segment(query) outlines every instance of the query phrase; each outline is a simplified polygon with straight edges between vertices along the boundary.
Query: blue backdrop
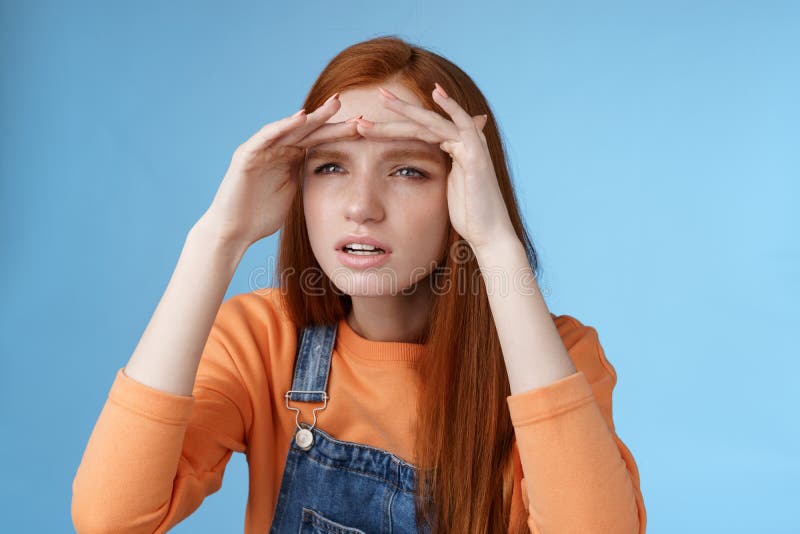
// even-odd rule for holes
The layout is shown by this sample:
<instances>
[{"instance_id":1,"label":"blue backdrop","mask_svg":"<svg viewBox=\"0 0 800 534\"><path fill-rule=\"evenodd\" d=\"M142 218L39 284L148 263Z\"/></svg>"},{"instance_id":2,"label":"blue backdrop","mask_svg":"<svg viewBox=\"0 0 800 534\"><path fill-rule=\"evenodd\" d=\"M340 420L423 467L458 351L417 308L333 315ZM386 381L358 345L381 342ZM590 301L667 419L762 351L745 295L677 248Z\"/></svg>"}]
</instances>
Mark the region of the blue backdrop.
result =
<instances>
[{"instance_id":1,"label":"blue backdrop","mask_svg":"<svg viewBox=\"0 0 800 534\"><path fill-rule=\"evenodd\" d=\"M793 2L438 2L306 1L291 7L288 2L3 2L0 29L2 64L2 222L2 384L3 531L10 532L70 532L71 481L116 371L127 362L172 273L187 231L210 203L235 148L262 125L297 110L318 72L341 49L360 40L392 33L442 53L466 70L485 92L500 122L525 216L543 263L542 285L553 313L568 313L597 328L608 357L619 374L614 413L617 431L638 460L651 532L797 532L800 470L797 400L800 261L798 202L800 171L800 4ZM246 459L237 453L227 468L223 487L173 532L241 532L247 495ZM265 286L275 255L277 234L252 245L240 266L226 296Z\"/></svg>"}]
</instances>

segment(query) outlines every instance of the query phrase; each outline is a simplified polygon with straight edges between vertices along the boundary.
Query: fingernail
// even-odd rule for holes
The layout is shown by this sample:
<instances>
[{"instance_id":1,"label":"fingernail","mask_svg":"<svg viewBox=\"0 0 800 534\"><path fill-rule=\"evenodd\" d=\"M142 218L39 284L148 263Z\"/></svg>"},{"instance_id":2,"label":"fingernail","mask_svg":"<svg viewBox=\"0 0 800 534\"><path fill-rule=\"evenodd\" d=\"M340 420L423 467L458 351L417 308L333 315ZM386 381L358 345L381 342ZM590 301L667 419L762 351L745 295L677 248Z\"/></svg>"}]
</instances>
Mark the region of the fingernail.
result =
<instances>
[{"instance_id":1,"label":"fingernail","mask_svg":"<svg viewBox=\"0 0 800 534\"><path fill-rule=\"evenodd\" d=\"M441 86L437 83L435 83L435 85L437 92L439 92L440 95L445 98L449 98L448 94L447 94Z\"/></svg>"},{"instance_id":2,"label":"fingernail","mask_svg":"<svg viewBox=\"0 0 800 534\"><path fill-rule=\"evenodd\" d=\"M362 117L362 114L359 114L345 121L345 123L351 123L356 121Z\"/></svg>"},{"instance_id":3,"label":"fingernail","mask_svg":"<svg viewBox=\"0 0 800 534\"><path fill-rule=\"evenodd\" d=\"M397 100L397 98L393 94L381 87L379 87L380 92L386 97L391 100Z\"/></svg>"},{"instance_id":4,"label":"fingernail","mask_svg":"<svg viewBox=\"0 0 800 534\"><path fill-rule=\"evenodd\" d=\"M374 126L374 122L362 118L358 118L360 119L357 119L358 123L366 127L370 127Z\"/></svg>"},{"instance_id":5,"label":"fingernail","mask_svg":"<svg viewBox=\"0 0 800 534\"><path fill-rule=\"evenodd\" d=\"M488 121L488 114L483 114L482 116Z\"/></svg>"},{"instance_id":6,"label":"fingernail","mask_svg":"<svg viewBox=\"0 0 800 534\"><path fill-rule=\"evenodd\" d=\"M338 97L340 93L338 92L337 92L331 96L326 100L325 104L337 98L339 98Z\"/></svg>"},{"instance_id":7,"label":"fingernail","mask_svg":"<svg viewBox=\"0 0 800 534\"><path fill-rule=\"evenodd\" d=\"M293 118L297 117L301 115L305 112L305 108L303 108L292 115L291 118Z\"/></svg>"}]
</instances>

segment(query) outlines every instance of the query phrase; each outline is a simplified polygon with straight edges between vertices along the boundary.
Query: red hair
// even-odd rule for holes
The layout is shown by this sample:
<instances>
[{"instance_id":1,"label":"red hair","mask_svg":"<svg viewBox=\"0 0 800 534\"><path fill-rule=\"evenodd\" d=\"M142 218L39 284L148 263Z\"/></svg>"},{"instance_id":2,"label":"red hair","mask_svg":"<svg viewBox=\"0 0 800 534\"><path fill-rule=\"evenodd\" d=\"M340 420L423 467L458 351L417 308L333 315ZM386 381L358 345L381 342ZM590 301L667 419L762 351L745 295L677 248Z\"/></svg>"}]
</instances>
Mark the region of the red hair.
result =
<instances>
[{"instance_id":1,"label":"red hair","mask_svg":"<svg viewBox=\"0 0 800 534\"><path fill-rule=\"evenodd\" d=\"M418 404L415 462L426 476L419 476L416 501L418 526L426 523L432 532L499 533L513 525L516 532L528 533L526 510L517 517L510 518L513 471L512 447L514 436L506 399L510 392L508 377L485 286L476 261L467 242L450 226L447 242L450 253L431 275L435 287L448 289L435 291L427 328L421 340L432 357L421 360L420 374L425 377ZM425 107L450 120L449 115L431 98L435 81L471 115L488 114L488 121L483 130L501 191L516 234L525 247L533 273L539 274L537 255L522 221L508 170L500 134L487 101L471 78L446 58L393 36L383 36L355 44L338 53L327 65L312 86L302 106L308 110L317 109L330 95L358 86L371 86L393 80L403 84L417 95ZM281 232L277 270L285 309L299 328L311 324L330 324L345 318L351 306L350 297L334 286L322 270L311 249L303 211L302 192L300 186ZM465 279L474 285L464 290Z\"/></svg>"}]
</instances>

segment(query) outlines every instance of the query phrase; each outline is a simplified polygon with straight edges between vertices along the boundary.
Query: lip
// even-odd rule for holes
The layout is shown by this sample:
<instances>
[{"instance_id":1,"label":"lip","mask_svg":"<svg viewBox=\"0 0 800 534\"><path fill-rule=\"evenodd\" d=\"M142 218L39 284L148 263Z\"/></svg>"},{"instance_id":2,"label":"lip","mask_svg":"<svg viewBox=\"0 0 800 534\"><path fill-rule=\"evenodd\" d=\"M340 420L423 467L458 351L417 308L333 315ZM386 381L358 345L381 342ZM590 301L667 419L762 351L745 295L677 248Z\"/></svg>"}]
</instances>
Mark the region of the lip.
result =
<instances>
[{"instance_id":1,"label":"lip","mask_svg":"<svg viewBox=\"0 0 800 534\"><path fill-rule=\"evenodd\" d=\"M336 251L336 256L340 263L347 267L361 269L381 266L390 260L391 253L387 252L375 255L356 255L347 253L340 249Z\"/></svg>"},{"instance_id":2,"label":"lip","mask_svg":"<svg viewBox=\"0 0 800 534\"><path fill-rule=\"evenodd\" d=\"M361 235L349 234L340 239L335 245L335 250L344 254L348 254L343 251L343 246L349 243L358 243L367 244L381 249L385 251L385 254L378 257L388 256L393 251L387 245L367 235ZM350 254L348 257L352 257Z\"/></svg>"}]
</instances>

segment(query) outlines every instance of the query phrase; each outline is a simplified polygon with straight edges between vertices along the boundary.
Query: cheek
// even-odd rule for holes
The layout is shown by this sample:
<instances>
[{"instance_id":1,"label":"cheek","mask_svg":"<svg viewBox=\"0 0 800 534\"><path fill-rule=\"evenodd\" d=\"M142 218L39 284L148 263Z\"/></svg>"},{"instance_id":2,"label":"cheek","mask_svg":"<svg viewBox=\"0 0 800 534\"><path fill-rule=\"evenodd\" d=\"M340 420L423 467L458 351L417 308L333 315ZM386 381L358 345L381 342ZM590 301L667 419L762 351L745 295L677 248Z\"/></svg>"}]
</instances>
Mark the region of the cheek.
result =
<instances>
[{"instance_id":1,"label":"cheek","mask_svg":"<svg viewBox=\"0 0 800 534\"><path fill-rule=\"evenodd\" d=\"M330 208L331 203L326 201L326 196L319 186L305 184L302 193L304 216L308 233L313 246L317 240L318 236L324 233L325 226L325 222L328 217L326 210Z\"/></svg>"},{"instance_id":2,"label":"cheek","mask_svg":"<svg viewBox=\"0 0 800 534\"><path fill-rule=\"evenodd\" d=\"M422 218L429 218L431 223L448 218L448 208L447 199L446 182L437 180L438 181L429 183L422 187L415 188L408 192L403 199L402 203L415 217Z\"/></svg>"},{"instance_id":3,"label":"cheek","mask_svg":"<svg viewBox=\"0 0 800 534\"><path fill-rule=\"evenodd\" d=\"M406 222L409 230L408 234L410 239L420 244L420 249L424 249L429 253L437 251L443 245L443 241L449 227L449 215L447 202L445 196L434 193L404 204Z\"/></svg>"},{"instance_id":4,"label":"cheek","mask_svg":"<svg viewBox=\"0 0 800 534\"><path fill-rule=\"evenodd\" d=\"M325 199L330 199L331 193L329 185L321 180L312 178L304 180L303 185L302 194L304 207L307 213L317 214L329 208L331 203Z\"/></svg>"},{"instance_id":5,"label":"cheek","mask_svg":"<svg viewBox=\"0 0 800 534\"><path fill-rule=\"evenodd\" d=\"M426 197L420 204L424 206L432 220L436 221L441 226L446 226L449 221L449 213L447 197L446 181L441 181L436 184L436 188L433 188Z\"/></svg>"},{"instance_id":6,"label":"cheek","mask_svg":"<svg viewBox=\"0 0 800 534\"><path fill-rule=\"evenodd\" d=\"M435 202L429 207L432 211L431 218L431 229L432 240L435 240L436 253L439 254L446 245L447 236L450 226L450 221L449 210L446 193L446 188L443 187L440 195L436 197Z\"/></svg>"}]
</instances>

